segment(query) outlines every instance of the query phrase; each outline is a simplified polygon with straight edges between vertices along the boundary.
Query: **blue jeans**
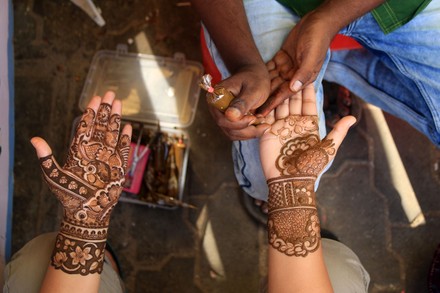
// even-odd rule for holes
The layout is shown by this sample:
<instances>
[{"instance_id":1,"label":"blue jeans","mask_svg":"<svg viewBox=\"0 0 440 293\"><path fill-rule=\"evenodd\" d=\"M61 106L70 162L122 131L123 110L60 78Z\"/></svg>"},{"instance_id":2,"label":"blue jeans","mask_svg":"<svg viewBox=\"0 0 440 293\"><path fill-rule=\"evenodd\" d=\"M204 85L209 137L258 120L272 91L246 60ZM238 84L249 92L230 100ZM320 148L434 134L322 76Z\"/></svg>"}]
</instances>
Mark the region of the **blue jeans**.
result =
<instances>
[{"instance_id":1,"label":"blue jeans","mask_svg":"<svg viewBox=\"0 0 440 293\"><path fill-rule=\"evenodd\" d=\"M323 93L321 83L323 78L343 85L363 99L404 120L423 133L436 145L440 147L440 57L440 0L433 0L421 13L406 25L385 36L369 12L343 29L341 33L357 39L366 48L360 50L328 52L326 60L315 83L321 137L325 137L325 118L323 114ZM270 60L280 48L284 40L299 19L294 13L274 0L244 0L245 9L254 39L264 61ZM257 199L267 200L268 191L259 156L259 139L242 141L234 141L232 150L235 174L238 182L245 192ZM205 36L208 48L223 78L227 78L230 75L206 29ZM315 188L320 183L318 179Z\"/></svg>"},{"instance_id":2,"label":"blue jeans","mask_svg":"<svg viewBox=\"0 0 440 293\"><path fill-rule=\"evenodd\" d=\"M364 100L406 121L429 138L435 145L440 146L440 6L440 0L433 0L418 16L402 27L387 35L382 34L378 25L371 14L367 14L352 23L340 32L340 33L353 37L365 47L361 50L341 51L333 51L325 73L326 80L335 82L344 86Z\"/></svg>"}]
</instances>

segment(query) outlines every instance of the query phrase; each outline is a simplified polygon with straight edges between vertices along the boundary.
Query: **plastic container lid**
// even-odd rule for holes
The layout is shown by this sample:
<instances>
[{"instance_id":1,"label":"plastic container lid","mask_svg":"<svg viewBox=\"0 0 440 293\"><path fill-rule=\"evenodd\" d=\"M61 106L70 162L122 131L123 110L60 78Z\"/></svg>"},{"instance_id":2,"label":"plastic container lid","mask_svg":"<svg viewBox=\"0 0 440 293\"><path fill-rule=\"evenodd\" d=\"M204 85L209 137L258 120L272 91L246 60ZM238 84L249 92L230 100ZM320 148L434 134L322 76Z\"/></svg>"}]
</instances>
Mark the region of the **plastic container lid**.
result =
<instances>
[{"instance_id":1,"label":"plastic container lid","mask_svg":"<svg viewBox=\"0 0 440 293\"><path fill-rule=\"evenodd\" d=\"M152 55L128 53L119 51L100 51L95 54L80 98L79 107L83 111L92 97L96 95L102 96L109 90L116 92L116 97L122 101L122 119L156 125L159 120L161 126L177 128L184 128L190 125L194 119L200 92L199 81L203 73L203 67L199 62L185 60L184 54L176 53L174 58L162 57Z\"/></svg>"}]
</instances>

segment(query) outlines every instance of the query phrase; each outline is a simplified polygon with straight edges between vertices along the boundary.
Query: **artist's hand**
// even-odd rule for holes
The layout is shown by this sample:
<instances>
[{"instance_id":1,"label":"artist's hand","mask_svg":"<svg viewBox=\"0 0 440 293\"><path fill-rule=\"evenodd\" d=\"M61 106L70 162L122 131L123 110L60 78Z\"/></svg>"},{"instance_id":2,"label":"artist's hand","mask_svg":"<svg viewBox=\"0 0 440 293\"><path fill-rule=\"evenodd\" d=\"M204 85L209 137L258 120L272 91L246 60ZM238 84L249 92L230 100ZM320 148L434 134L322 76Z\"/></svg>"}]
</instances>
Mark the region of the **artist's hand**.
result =
<instances>
[{"instance_id":1,"label":"artist's hand","mask_svg":"<svg viewBox=\"0 0 440 293\"><path fill-rule=\"evenodd\" d=\"M320 17L318 12L313 11L304 16L292 30L287 37L280 50L267 65L270 72L271 84L271 95L267 101L257 112L265 116L278 105L309 84L314 82L323 64L328 49L333 38L339 30L323 20L324 18Z\"/></svg>"},{"instance_id":2,"label":"artist's hand","mask_svg":"<svg viewBox=\"0 0 440 293\"><path fill-rule=\"evenodd\" d=\"M219 85L225 88L233 93L235 97L229 105L224 114L210 105L210 111L216 122L227 136L232 140L242 140L249 139L261 136L264 131L269 127L265 124L256 125L251 125L256 118L254 115L249 115L265 102L269 94L270 84L269 75L264 63L260 65L256 65L244 67L227 79L223 80Z\"/></svg>"},{"instance_id":3,"label":"artist's hand","mask_svg":"<svg viewBox=\"0 0 440 293\"><path fill-rule=\"evenodd\" d=\"M64 210L64 218L57 241L55 254L52 262L54 266L70 272L85 274L92 273L96 271L100 272L103 254L111 212L118 201L121 192L127 165L132 130L130 125L126 125L120 136L121 113L121 102L115 99L114 92L107 92L104 98L94 97L89 104L76 129L75 135L71 144L66 162L62 168L56 161L49 146L42 138L36 137L31 140L40 159L44 179L63 206Z\"/></svg>"}]
</instances>

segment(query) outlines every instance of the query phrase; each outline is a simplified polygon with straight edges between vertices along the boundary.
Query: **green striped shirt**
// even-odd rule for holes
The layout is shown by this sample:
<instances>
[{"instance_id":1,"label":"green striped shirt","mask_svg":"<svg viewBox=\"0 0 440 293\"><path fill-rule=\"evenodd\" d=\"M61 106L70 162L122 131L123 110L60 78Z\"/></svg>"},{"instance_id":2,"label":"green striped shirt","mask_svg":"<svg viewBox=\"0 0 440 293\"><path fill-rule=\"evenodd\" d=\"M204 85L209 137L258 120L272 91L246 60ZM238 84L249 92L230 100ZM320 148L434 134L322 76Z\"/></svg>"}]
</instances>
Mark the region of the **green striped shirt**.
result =
<instances>
[{"instance_id":1,"label":"green striped shirt","mask_svg":"<svg viewBox=\"0 0 440 293\"><path fill-rule=\"evenodd\" d=\"M389 33L407 23L426 7L430 2L432 0L387 0L387 1L371 11L373 16L385 34ZM294 11L297 15L302 16L319 6L324 0L276 0Z\"/></svg>"}]
</instances>

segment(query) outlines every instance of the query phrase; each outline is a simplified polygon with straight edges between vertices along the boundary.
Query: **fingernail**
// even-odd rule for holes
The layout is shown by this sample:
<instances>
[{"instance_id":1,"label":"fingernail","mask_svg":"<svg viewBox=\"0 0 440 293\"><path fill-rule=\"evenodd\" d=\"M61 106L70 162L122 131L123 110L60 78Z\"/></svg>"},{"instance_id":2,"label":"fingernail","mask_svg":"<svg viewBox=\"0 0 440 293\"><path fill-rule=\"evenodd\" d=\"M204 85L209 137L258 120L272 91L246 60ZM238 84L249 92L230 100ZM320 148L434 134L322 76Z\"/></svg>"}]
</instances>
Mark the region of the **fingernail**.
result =
<instances>
[{"instance_id":1,"label":"fingernail","mask_svg":"<svg viewBox=\"0 0 440 293\"><path fill-rule=\"evenodd\" d=\"M268 127L268 128L264 130L263 135L267 133L271 128L272 127Z\"/></svg>"},{"instance_id":2,"label":"fingernail","mask_svg":"<svg viewBox=\"0 0 440 293\"><path fill-rule=\"evenodd\" d=\"M226 111L227 111L230 116L237 117L241 116L241 112L238 108L234 107L230 107L232 106L228 107Z\"/></svg>"},{"instance_id":3,"label":"fingernail","mask_svg":"<svg viewBox=\"0 0 440 293\"><path fill-rule=\"evenodd\" d=\"M352 127L357 121L357 119L354 119L349 125L349 127Z\"/></svg>"},{"instance_id":4,"label":"fingernail","mask_svg":"<svg viewBox=\"0 0 440 293\"><path fill-rule=\"evenodd\" d=\"M257 120L255 119L254 119L250 121L248 125L249 126L250 126Z\"/></svg>"},{"instance_id":5,"label":"fingernail","mask_svg":"<svg viewBox=\"0 0 440 293\"><path fill-rule=\"evenodd\" d=\"M300 90L300 89L303 85L304 84L300 81L299 80L295 81L291 88L292 91L296 92Z\"/></svg>"}]
</instances>

